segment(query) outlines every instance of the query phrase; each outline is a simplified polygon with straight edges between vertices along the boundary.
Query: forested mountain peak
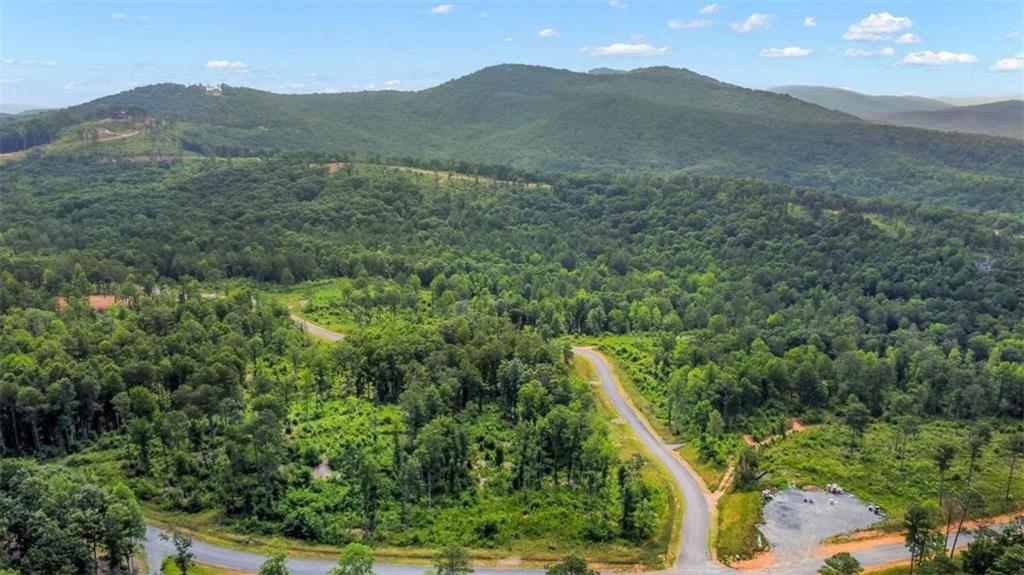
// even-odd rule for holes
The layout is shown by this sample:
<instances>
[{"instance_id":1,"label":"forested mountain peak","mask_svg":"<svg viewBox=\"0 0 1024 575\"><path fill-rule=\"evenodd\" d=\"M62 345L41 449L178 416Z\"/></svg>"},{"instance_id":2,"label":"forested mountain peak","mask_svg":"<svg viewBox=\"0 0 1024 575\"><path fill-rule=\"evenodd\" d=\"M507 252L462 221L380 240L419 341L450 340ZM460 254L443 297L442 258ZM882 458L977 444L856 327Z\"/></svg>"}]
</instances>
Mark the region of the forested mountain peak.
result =
<instances>
[{"instance_id":1,"label":"forested mountain peak","mask_svg":"<svg viewBox=\"0 0 1024 575\"><path fill-rule=\"evenodd\" d=\"M182 151L217 156L250 156L285 150L344 151L366 156L500 164L523 170L574 172L595 170L678 171L754 177L833 190L852 195L906 198L983 209L1016 209L1024 167L1017 144L1006 140L877 125L785 95L739 87L688 70L665 67L642 68L619 74L591 74L531 65L507 64L489 67L420 92L383 91L334 94L281 95L247 88L162 84L138 88L59 111L48 112L0 126L0 149L8 153L54 142L85 122L114 118L153 118L166 127L161 140Z\"/></svg>"}]
</instances>

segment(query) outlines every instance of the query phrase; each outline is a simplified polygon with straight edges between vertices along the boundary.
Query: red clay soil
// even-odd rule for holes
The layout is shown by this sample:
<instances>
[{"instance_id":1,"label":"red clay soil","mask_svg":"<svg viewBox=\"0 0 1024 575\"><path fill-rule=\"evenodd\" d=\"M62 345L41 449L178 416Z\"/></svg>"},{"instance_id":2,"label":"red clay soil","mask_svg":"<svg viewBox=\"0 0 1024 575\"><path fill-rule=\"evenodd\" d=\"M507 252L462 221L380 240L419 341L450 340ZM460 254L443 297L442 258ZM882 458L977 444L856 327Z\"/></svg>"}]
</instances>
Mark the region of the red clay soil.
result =
<instances>
[{"instance_id":1,"label":"red clay soil","mask_svg":"<svg viewBox=\"0 0 1024 575\"><path fill-rule=\"evenodd\" d=\"M750 559L732 562L730 566L741 571L762 571L767 569L774 563L775 557L771 550L766 550L757 553Z\"/></svg>"},{"instance_id":2,"label":"red clay soil","mask_svg":"<svg viewBox=\"0 0 1024 575\"><path fill-rule=\"evenodd\" d=\"M905 542L904 533L892 533L884 534L876 530L870 530L852 534L848 540L836 543L830 543L819 546L814 553L819 557L826 557L841 552L853 552L871 548L879 545ZM978 520L966 521L962 527L966 530L970 530L985 526L1008 523L1021 516L1018 512L1017 514L1006 514ZM958 524L954 523L951 527L951 531L955 531Z\"/></svg>"},{"instance_id":3,"label":"red clay soil","mask_svg":"<svg viewBox=\"0 0 1024 575\"><path fill-rule=\"evenodd\" d=\"M743 436L743 440L747 445L758 449L782 437L788 437L793 434L805 431L808 427L804 425L795 418L790 421L790 427L782 436L776 435L769 436L759 442L755 440L753 436L747 434Z\"/></svg>"},{"instance_id":4,"label":"red clay soil","mask_svg":"<svg viewBox=\"0 0 1024 575\"><path fill-rule=\"evenodd\" d=\"M92 295L88 297L88 304L93 310L100 311L106 311L115 306L126 306L130 303L130 299L118 298L113 295ZM67 300L62 297L57 299L57 307L59 311L63 311L67 308L68 304Z\"/></svg>"}]
</instances>

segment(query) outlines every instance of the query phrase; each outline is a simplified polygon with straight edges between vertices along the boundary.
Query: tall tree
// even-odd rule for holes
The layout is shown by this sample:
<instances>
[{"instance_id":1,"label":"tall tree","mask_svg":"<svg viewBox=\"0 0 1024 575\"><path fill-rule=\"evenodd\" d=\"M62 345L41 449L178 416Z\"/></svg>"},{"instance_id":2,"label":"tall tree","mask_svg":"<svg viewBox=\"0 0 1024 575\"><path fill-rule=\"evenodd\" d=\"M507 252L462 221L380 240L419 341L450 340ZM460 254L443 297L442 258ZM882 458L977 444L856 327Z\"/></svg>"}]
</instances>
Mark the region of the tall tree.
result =
<instances>
[{"instance_id":1,"label":"tall tree","mask_svg":"<svg viewBox=\"0 0 1024 575\"><path fill-rule=\"evenodd\" d=\"M967 441L968 455L969 455L968 472L965 482L965 487L970 488L976 467L977 460L991 439L992 429L987 423L979 423L973 427Z\"/></svg>"},{"instance_id":2,"label":"tall tree","mask_svg":"<svg viewBox=\"0 0 1024 575\"><path fill-rule=\"evenodd\" d=\"M951 466L957 450L955 445L948 443L941 443L933 455L933 459L939 472L938 499L940 507L944 497L944 481L946 473Z\"/></svg>"},{"instance_id":3,"label":"tall tree","mask_svg":"<svg viewBox=\"0 0 1024 575\"><path fill-rule=\"evenodd\" d=\"M966 520L970 515L978 510L983 508L984 502L980 493L975 489L968 486L963 491L960 496L960 507L961 513L956 532L950 548L949 558L954 556L958 541L963 529L964 524Z\"/></svg>"},{"instance_id":4,"label":"tall tree","mask_svg":"<svg viewBox=\"0 0 1024 575\"><path fill-rule=\"evenodd\" d=\"M905 516L903 525L905 532L905 545L911 554L910 565L910 575L913 575L915 567L941 549L943 544L941 535L935 532L935 522L934 515L930 509L915 504L908 509Z\"/></svg>"},{"instance_id":5,"label":"tall tree","mask_svg":"<svg viewBox=\"0 0 1024 575\"><path fill-rule=\"evenodd\" d=\"M1010 458L1008 475L1004 498L1004 507L1009 501L1011 488L1016 464L1019 457L1024 454L1024 433L1017 432L1011 435L1007 438L1005 446Z\"/></svg>"},{"instance_id":6,"label":"tall tree","mask_svg":"<svg viewBox=\"0 0 1024 575\"><path fill-rule=\"evenodd\" d=\"M870 421L870 413L867 407L857 399L855 395L850 395L846 403L845 408L844 421L850 429L850 439L849 452L852 454L857 438L863 435Z\"/></svg>"}]
</instances>

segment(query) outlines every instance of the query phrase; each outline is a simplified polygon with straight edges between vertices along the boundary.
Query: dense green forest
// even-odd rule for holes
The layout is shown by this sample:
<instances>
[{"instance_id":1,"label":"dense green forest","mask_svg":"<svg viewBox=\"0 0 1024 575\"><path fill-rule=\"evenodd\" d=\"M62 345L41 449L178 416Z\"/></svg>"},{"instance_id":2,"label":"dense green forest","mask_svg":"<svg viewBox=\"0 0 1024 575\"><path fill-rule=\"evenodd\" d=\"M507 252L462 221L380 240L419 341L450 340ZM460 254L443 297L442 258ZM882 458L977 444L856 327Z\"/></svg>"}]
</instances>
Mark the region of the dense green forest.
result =
<instances>
[{"instance_id":1,"label":"dense green forest","mask_svg":"<svg viewBox=\"0 0 1024 575\"><path fill-rule=\"evenodd\" d=\"M86 280L109 291L132 274L142 285L164 278L216 281L230 276L287 284L320 277L380 277L389 280L378 306L393 309L428 292L433 313L443 315L463 302L479 300L519 328L529 327L543 335L667 332L658 364L666 380L679 371L678 401L691 406L705 400L719 411L728 427L747 427L755 413L805 411L838 406L854 393L877 415L893 402L909 402L927 413L967 417L992 414L1020 417L1024 411L1021 377L1022 225L1016 220L879 202L866 203L814 190L788 188L755 181L691 176L561 177L543 186L508 185L480 179L438 181L438 177L370 167L345 168L331 174L304 156L252 161L127 165L56 157L4 166L3 243L9 253L5 309L15 304L25 283L56 294L74 284L76 268L84 271Z\"/></svg>"},{"instance_id":2,"label":"dense green forest","mask_svg":"<svg viewBox=\"0 0 1024 575\"><path fill-rule=\"evenodd\" d=\"M145 526L139 505L132 491L122 483L109 487L90 482L75 474L59 467L43 467L32 462L0 458L0 527L4 534L3 553L0 557L0 573L51 574L97 573L101 563L113 575L134 571L136 546L145 534Z\"/></svg>"},{"instance_id":3,"label":"dense green forest","mask_svg":"<svg viewBox=\"0 0 1024 575\"><path fill-rule=\"evenodd\" d=\"M869 200L755 180L686 174L526 176L481 165L471 176L339 161L341 156L293 153L256 158L105 161L78 155L33 155L0 165L0 445L6 455L56 461L110 485L123 481L148 505L188 513L216 511L235 529L335 544L364 539L378 545L434 548L453 543L480 548L615 549L647 559L661 548L671 495L654 481L642 458L620 457L590 385L571 373L566 336L644 335L651 361L635 383L661 416L712 460L732 455L729 433L771 434L794 415L810 423L862 410L868 420L900 413L927 419L1019 421L1024 414L1024 225L1016 216L959 211L879 199ZM309 301L309 314L340 318L350 336L330 346L309 341L267 293L316 280L332 289L330 299ZM97 313L83 295L115 293L123 304ZM68 308L57 311L56 297L68 297Z\"/></svg>"},{"instance_id":4,"label":"dense green forest","mask_svg":"<svg viewBox=\"0 0 1024 575\"><path fill-rule=\"evenodd\" d=\"M128 483L141 498L168 510L191 512L220 509L241 529L334 544L363 539L386 545L439 546L452 542L484 548L543 538L566 545L599 543L615 547L641 546L660 531L669 495L644 480L644 460L620 461L594 408L591 387L569 376L564 350L498 316L468 309L423 324L381 317L333 348L308 343L283 308L262 304L247 290L226 298L204 298L186 288L173 295L148 295L127 280L120 287L132 305L97 314L70 288L71 303L65 311L7 308L0 333L3 450L9 455L70 456L63 463ZM73 286L89 287L81 275Z\"/></svg>"},{"instance_id":5,"label":"dense green forest","mask_svg":"<svg viewBox=\"0 0 1024 575\"><path fill-rule=\"evenodd\" d=\"M351 151L363 157L378 156L500 164L546 172L683 170L696 173L758 177L792 184L818 187L858 196L883 196L988 210L1022 211L1019 183L1024 175L1024 157L1019 141L876 125L781 94L745 89L682 69L648 68L621 74L585 74L534 66L504 65L491 67L421 92L366 92L346 94L282 95L243 88L164 85L146 86L67 109L44 113L0 126L0 151L16 151L46 144L86 120L154 117L169 122L179 151L238 156L285 150Z\"/></svg>"}]
</instances>

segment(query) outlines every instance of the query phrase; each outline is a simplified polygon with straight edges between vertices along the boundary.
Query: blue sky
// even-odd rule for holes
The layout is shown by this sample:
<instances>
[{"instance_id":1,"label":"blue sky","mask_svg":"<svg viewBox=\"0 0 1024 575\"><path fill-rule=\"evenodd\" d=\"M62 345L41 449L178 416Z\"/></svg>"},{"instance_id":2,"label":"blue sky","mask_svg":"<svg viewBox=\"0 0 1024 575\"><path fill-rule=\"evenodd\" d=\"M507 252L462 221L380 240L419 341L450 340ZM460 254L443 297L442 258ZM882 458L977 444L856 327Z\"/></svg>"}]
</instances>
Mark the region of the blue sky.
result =
<instances>
[{"instance_id":1,"label":"blue sky","mask_svg":"<svg viewBox=\"0 0 1024 575\"><path fill-rule=\"evenodd\" d=\"M1022 95L1024 86L1024 2L688 2L597 1L593 2L256 2L90 3L22 2L6 0L0 4L0 103L54 107L69 105L145 84L164 82L244 85L277 92L327 92L369 89L422 89L497 63L531 63L582 71L597 67L631 68L658 65L681 67L755 89L785 84L830 85L871 93L963 96Z\"/></svg>"}]
</instances>

